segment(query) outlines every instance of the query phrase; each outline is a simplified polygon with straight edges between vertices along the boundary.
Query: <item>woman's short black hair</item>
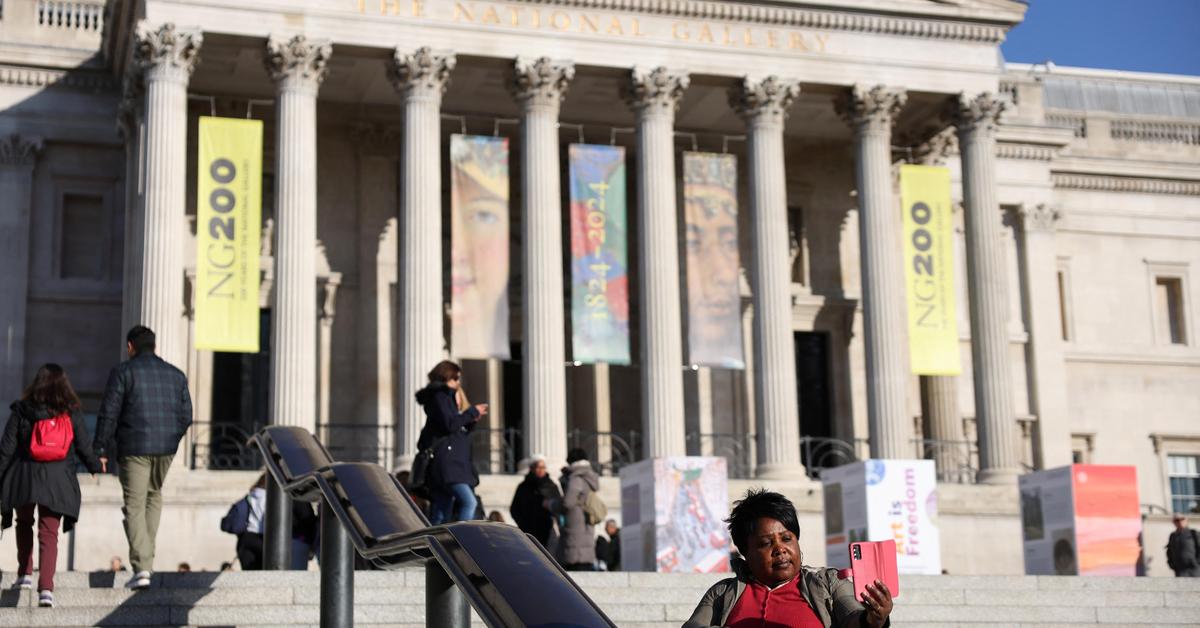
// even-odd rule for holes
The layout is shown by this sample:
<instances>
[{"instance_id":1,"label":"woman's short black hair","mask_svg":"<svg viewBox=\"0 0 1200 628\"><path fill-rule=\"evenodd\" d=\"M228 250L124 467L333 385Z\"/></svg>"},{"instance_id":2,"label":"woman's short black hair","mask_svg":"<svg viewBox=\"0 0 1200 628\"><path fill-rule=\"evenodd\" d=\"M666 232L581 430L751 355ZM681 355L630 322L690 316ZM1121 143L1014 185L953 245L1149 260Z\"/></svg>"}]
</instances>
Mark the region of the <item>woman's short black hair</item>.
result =
<instances>
[{"instance_id":1,"label":"woman's short black hair","mask_svg":"<svg viewBox=\"0 0 1200 628\"><path fill-rule=\"evenodd\" d=\"M758 519L769 518L777 520L789 531L798 537L799 529L796 511L792 502L782 495L763 488L749 490L744 498L735 502L730 517L726 520L732 541L743 556L747 556L746 540L755 528Z\"/></svg>"},{"instance_id":2,"label":"woman's short black hair","mask_svg":"<svg viewBox=\"0 0 1200 628\"><path fill-rule=\"evenodd\" d=\"M584 449L577 447L571 449L568 453L566 460L568 464L573 464L578 461L587 459L587 454Z\"/></svg>"}]
</instances>

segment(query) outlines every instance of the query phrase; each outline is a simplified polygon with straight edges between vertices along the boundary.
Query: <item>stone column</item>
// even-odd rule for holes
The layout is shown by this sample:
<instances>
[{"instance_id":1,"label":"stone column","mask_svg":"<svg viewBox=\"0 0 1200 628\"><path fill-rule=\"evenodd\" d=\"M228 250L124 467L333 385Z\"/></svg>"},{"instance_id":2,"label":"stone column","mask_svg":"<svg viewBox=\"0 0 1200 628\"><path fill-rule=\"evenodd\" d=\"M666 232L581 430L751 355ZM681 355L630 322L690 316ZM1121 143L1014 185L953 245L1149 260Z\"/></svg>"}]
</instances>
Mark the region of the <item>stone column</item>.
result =
<instances>
[{"instance_id":1,"label":"stone column","mask_svg":"<svg viewBox=\"0 0 1200 628\"><path fill-rule=\"evenodd\" d=\"M645 454L649 458L685 455L682 335L676 199L676 183L673 122L676 108L690 81L687 74L660 67L651 70L637 67L632 71L626 97L637 118L638 148L638 227L642 405Z\"/></svg>"},{"instance_id":2,"label":"stone column","mask_svg":"<svg viewBox=\"0 0 1200 628\"><path fill-rule=\"evenodd\" d=\"M799 479L806 476L799 452L799 413L792 323L791 273L783 133L787 110L799 94L799 84L772 76L760 81L744 79L740 88L733 93L733 105L747 121L751 217L753 233L750 275L755 313L753 328L755 371L759 374L755 381L758 463L756 477L771 479Z\"/></svg>"},{"instance_id":3,"label":"stone column","mask_svg":"<svg viewBox=\"0 0 1200 628\"><path fill-rule=\"evenodd\" d=\"M125 75L123 86L123 95L118 114L118 130L124 140L125 158L125 172L123 262L121 335L119 342L119 360L128 358L124 334L134 325L138 324L139 313L141 273L144 215L142 191L144 144L144 90L139 76L133 71Z\"/></svg>"},{"instance_id":4,"label":"stone column","mask_svg":"<svg viewBox=\"0 0 1200 628\"><path fill-rule=\"evenodd\" d=\"M901 247L901 216L893 195L890 152L893 120L907 99L904 91L878 86L867 88L856 85L839 106L854 130L857 157L856 166L859 219L864 340L867 377L867 394L871 457L888 459L912 457L911 432L906 395L910 378L907 350L907 317Z\"/></svg>"},{"instance_id":5,"label":"stone column","mask_svg":"<svg viewBox=\"0 0 1200 628\"><path fill-rule=\"evenodd\" d=\"M168 23L156 29L143 24L138 28L134 50L136 69L142 71L145 87L145 141L144 208L139 232L134 233L135 251L141 251L139 298L136 314L139 322L151 328L157 334L157 353L166 361L182 369L186 366L183 328L185 207L187 171L187 83L196 63L203 36L198 32L183 31Z\"/></svg>"},{"instance_id":6,"label":"stone column","mask_svg":"<svg viewBox=\"0 0 1200 628\"><path fill-rule=\"evenodd\" d=\"M557 127L560 104L574 72L574 64L543 59L517 58L514 67L513 92L522 109L522 189L523 207L522 226L523 248L523 349L524 431L525 451L546 455L548 467L556 469L565 463L567 450L564 304L563 293L562 203L560 187L559 148Z\"/></svg>"},{"instance_id":7,"label":"stone column","mask_svg":"<svg viewBox=\"0 0 1200 628\"><path fill-rule=\"evenodd\" d=\"M1032 411L1037 417L1034 435L1035 466L1041 470L1071 464L1072 453L1062 335L1062 316L1057 275L1055 232L1061 213L1056 209L1044 204L1024 205L1020 208L1023 242L1021 249L1027 312L1030 336L1029 376Z\"/></svg>"},{"instance_id":8,"label":"stone column","mask_svg":"<svg viewBox=\"0 0 1200 628\"><path fill-rule=\"evenodd\" d=\"M397 451L399 469L411 466L424 416L413 395L427 383L426 373L444 356L442 277L440 103L456 60L452 54L434 53L428 46L411 53L395 50L390 71L392 82L402 96L404 111L400 173L401 203L399 220L398 291L396 314L399 318L397 345L398 364Z\"/></svg>"},{"instance_id":9,"label":"stone column","mask_svg":"<svg viewBox=\"0 0 1200 628\"><path fill-rule=\"evenodd\" d=\"M271 359L271 423L279 425L295 425L315 433L317 424L317 287L316 264L317 230L317 93L333 48L328 41L309 41L302 34L286 39L272 35L268 38L265 56L266 67L276 86L276 154L275 269Z\"/></svg>"},{"instance_id":10,"label":"stone column","mask_svg":"<svg viewBox=\"0 0 1200 628\"><path fill-rule=\"evenodd\" d=\"M922 376L919 381L925 422L926 440L935 442L928 442L924 448L924 457L934 459L939 480L946 481L963 482L966 471L970 466L970 452L964 440L962 421L958 407L956 378L952 376Z\"/></svg>"},{"instance_id":11,"label":"stone column","mask_svg":"<svg viewBox=\"0 0 1200 628\"><path fill-rule=\"evenodd\" d=\"M991 94L983 93L973 98L962 96L957 104L955 124L958 129L963 178L969 302L970 309L975 407L979 444L980 470L978 480L983 483L1002 483L1014 481L1019 471L1019 463L1009 358L1007 283L1002 235L1002 215L997 196L995 173L995 133L1005 103Z\"/></svg>"},{"instance_id":12,"label":"stone column","mask_svg":"<svg viewBox=\"0 0 1200 628\"><path fill-rule=\"evenodd\" d=\"M0 294L6 295L0 301L0 393L14 399L19 396L33 374L25 370L25 330L29 269L29 251L34 167L43 140L13 134L0 138L0 198L5 199L0 205L0 268L4 269L0 276Z\"/></svg>"}]
</instances>

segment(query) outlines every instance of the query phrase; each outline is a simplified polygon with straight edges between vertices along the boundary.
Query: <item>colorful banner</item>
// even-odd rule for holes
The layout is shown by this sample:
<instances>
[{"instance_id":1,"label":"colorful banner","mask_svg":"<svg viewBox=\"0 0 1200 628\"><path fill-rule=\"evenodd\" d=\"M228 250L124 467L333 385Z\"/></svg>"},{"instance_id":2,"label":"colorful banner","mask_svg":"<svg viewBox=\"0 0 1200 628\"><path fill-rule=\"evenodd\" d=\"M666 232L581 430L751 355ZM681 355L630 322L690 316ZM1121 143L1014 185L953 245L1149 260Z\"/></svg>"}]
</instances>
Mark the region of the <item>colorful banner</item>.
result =
<instances>
[{"instance_id":1,"label":"colorful banner","mask_svg":"<svg viewBox=\"0 0 1200 628\"><path fill-rule=\"evenodd\" d=\"M509 201L508 138L498 137L455 135L450 138L451 190L451 353L458 358L487 358L510 359L508 286L509 272Z\"/></svg>"},{"instance_id":2,"label":"colorful banner","mask_svg":"<svg viewBox=\"0 0 1200 628\"><path fill-rule=\"evenodd\" d=\"M683 157L688 317L688 360L692 365L744 369L739 283L738 206L737 197L737 163L734 155L685 152Z\"/></svg>"},{"instance_id":3,"label":"colorful banner","mask_svg":"<svg viewBox=\"0 0 1200 628\"><path fill-rule=\"evenodd\" d=\"M569 169L571 238L573 359L580 362L630 364L629 312L627 258L626 179L624 147L572 144L569 148Z\"/></svg>"},{"instance_id":4,"label":"colorful banner","mask_svg":"<svg viewBox=\"0 0 1200 628\"><path fill-rule=\"evenodd\" d=\"M949 170L943 167L912 165L902 165L900 173L901 202L903 209L903 231L908 307L910 362L913 373L923 375L957 375L961 371L955 300L953 228Z\"/></svg>"},{"instance_id":5,"label":"colorful banner","mask_svg":"<svg viewBox=\"0 0 1200 628\"><path fill-rule=\"evenodd\" d=\"M197 254L195 295L195 348L227 352L257 353L259 349L259 310L261 227L262 144L263 130L262 121L209 117L200 117L198 131L197 217Z\"/></svg>"}]
</instances>

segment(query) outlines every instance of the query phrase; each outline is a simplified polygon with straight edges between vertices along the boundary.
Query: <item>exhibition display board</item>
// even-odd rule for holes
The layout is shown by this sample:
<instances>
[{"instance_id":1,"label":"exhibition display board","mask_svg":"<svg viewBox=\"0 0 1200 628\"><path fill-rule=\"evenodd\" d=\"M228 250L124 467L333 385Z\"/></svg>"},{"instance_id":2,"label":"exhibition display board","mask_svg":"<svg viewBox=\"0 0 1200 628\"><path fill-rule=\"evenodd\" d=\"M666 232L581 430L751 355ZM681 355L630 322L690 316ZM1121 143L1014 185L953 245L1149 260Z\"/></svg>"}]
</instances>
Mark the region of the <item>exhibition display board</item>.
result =
<instances>
[{"instance_id":1,"label":"exhibition display board","mask_svg":"<svg viewBox=\"0 0 1200 628\"><path fill-rule=\"evenodd\" d=\"M941 561L937 515L936 477L934 462L929 460L866 460L822 471L826 536L826 564L840 569L849 567L848 545L853 542L895 540L898 570L902 574L941 574Z\"/></svg>"},{"instance_id":2,"label":"exhibition display board","mask_svg":"<svg viewBox=\"0 0 1200 628\"><path fill-rule=\"evenodd\" d=\"M1025 573L1030 575L1135 576L1137 569L1141 523L1136 472L1133 466L1076 464L1021 476L1019 483Z\"/></svg>"},{"instance_id":3,"label":"exhibition display board","mask_svg":"<svg viewBox=\"0 0 1200 628\"><path fill-rule=\"evenodd\" d=\"M621 558L623 569L629 571L655 571L663 573L717 573L730 571L730 553L732 547L724 521L729 515L727 461L722 457L671 457L644 460L620 469L622 505Z\"/></svg>"}]
</instances>

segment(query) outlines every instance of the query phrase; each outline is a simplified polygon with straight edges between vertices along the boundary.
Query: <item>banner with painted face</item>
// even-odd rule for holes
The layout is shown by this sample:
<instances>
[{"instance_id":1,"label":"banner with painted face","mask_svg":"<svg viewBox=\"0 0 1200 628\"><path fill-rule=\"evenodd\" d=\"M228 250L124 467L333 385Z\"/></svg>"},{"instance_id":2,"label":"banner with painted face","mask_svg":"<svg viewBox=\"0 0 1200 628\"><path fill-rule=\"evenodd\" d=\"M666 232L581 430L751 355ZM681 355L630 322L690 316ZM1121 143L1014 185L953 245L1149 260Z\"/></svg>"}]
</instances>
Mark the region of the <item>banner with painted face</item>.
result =
<instances>
[{"instance_id":1,"label":"banner with painted face","mask_svg":"<svg viewBox=\"0 0 1200 628\"><path fill-rule=\"evenodd\" d=\"M259 351L259 312L261 229L261 195L263 148L263 121L203 116L198 123L197 186L197 245L195 301L195 348L217 351L255 353Z\"/></svg>"},{"instance_id":2,"label":"banner with painted face","mask_svg":"<svg viewBox=\"0 0 1200 628\"><path fill-rule=\"evenodd\" d=\"M571 237L573 359L580 362L630 364L629 313L627 255L626 175L624 148L615 146L572 144L569 148L569 177Z\"/></svg>"},{"instance_id":3,"label":"banner with painted face","mask_svg":"<svg viewBox=\"0 0 1200 628\"><path fill-rule=\"evenodd\" d=\"M509 197L508 138L454 134L450 143L451 197L451 353L457 358L487 358L510 359L508 286L509 272Z\"/></svg>"},{"instance_id":4,"label":"banner with painted face","mask_svg":"<svg viewBox=\"0 0 1200 628\"><path fill-rule=\"evenodd\" d=\"M724 154L685 152L683 156L687 293L688 311L688 354L690 364L697 365L739 369L744 367L739 287L737 165L736 156Z\"/></svg>"}]
</instances>

